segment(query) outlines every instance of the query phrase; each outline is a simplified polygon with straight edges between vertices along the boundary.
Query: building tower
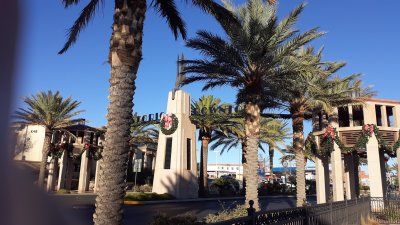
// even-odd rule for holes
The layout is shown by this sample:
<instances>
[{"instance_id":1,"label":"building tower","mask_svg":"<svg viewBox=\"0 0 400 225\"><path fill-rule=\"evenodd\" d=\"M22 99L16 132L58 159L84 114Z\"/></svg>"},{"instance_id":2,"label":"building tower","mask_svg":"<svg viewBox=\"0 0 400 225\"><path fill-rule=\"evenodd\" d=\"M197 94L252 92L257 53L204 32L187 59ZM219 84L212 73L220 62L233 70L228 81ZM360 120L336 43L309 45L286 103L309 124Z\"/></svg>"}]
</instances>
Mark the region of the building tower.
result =
<instances>
[{"instance_id":1,"label":"building tower","mask_svg":"<svg viewBox=\"0 0 400 225\"><path fill-rule=\"evenodd\" d=\"M160 133L158 143L155 170L153 185L153 192L161 194L168 193L179 199L194 198L198 198L198 191L196 157L196 127L191 122L189 118L190 114L190 95L182 90L177 90L173 92L169 92L168 99L167 113L163 115L160 125Z\"/></svg>"}]
</instances>

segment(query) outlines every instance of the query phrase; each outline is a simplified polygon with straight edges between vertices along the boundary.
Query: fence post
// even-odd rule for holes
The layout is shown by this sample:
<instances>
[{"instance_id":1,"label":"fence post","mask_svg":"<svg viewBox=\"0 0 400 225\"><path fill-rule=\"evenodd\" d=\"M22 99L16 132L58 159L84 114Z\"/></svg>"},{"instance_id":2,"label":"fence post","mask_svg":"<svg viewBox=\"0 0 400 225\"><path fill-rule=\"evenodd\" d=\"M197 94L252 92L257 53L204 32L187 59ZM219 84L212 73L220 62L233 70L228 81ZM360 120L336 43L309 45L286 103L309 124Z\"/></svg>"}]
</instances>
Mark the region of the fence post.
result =
<instances>
[{"instance_id":1,"label":"fence post","mask_svg":"<svg viewBox=\"0 0 400 225\"><path fill-rule=\"evenodd\" d=\"M309 211L309 206L305 206L304 208L305 212L304 217L305 215L304 225L309 225L310 220Z\"/></svg>"},{"instance_id":2,"label":"fence post","mask_svg":"<svg viewBox=\"0 0 400 225\"><path fill-rule=\"evenodd\" d=\"M333 225L333 205L332 207L333 202L331 200L330 204L330 208L329 212L330 216L330 225Z\"/></svg>"},{"instance_id":3,"label":"fence post","mask_svg":"<svg viewBox=\"0 0 400 225\"><path fill-rule=\"evenodd\" d=\"M349 214L348 205L347 198L345 198L345 204L346 218L346 224L349 224Z\"/></svg>"},{"instance_id":4,"label":"fence post","mask_svg":"<svg viewBox=\"0 0 400 225\"><path fill-rule=\"evenodd\" d=\"M250 225L255 225L255 209L253 208L254 202L255 201L251 200L249 202L250 207L247 210L249 218L250 216L251 218Z\"/></svg>"}]
</instances>

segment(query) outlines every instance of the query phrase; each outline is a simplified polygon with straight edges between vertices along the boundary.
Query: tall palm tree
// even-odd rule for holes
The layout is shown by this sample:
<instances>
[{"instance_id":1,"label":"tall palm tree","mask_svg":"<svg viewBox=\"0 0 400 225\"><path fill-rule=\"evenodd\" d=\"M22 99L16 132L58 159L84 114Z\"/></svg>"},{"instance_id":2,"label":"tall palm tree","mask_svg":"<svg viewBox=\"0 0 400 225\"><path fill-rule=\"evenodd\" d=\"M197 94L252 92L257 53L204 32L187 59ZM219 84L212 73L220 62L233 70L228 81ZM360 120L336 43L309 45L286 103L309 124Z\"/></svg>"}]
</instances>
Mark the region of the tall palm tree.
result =
<instances>
[{"instance_id":1,"label":"tall palm tree","mask_svg":"<svg viewBox=\"0 0 400 225\"><path fill-rule=\"evenodd\" d=\"M365 89L360 88L361 82L358 78L359 74L347 76L346 78L333 77L336 72L346 64L343 62L322 62L322 49L316 52L313 47L307 47L299 50L296 55L292 56L291 59L297 67L292 75L286 82L287 86L280 86L284 91L281 99L285 101L282 105L286 110L290 112L292 118L293 138L293 147L295 152L296 168L296 183L297 206L302 206L306 202L305 181L305 171L304 138L303 124L306 113L310 113L314 110L321 109L331 113L333 107L359 101L352 93L357 92L363 97L368 97L372 93Z\"/></svg>"},{"instance_id":2,"label":"tall palm tree","mask_svg":"<svg viewBox=\"0 0 400 225\"><path fill-rule=\"evenodd\" d=\"M188 47L198 50L204 55L206 59L190 60L185 60L187 77L184 83L186 84L198 81L205 81L204 90L220 86L230 86L237 89L237 103L245 103L245 125L246 159L248 163L244 167L247 175L246 202L254 200L254 207L259 211L257 184L257 164L260 129L260 113L267 106L266 102L273 103L276 97L270 88L275 85L275 79L291 74L291 68L282 65L298 48L322 35L316 28L301 34L298 30L292 28L304 8L303 4L296 8L282 21L278 22L275 7L261 0L250 0L244 5L237 8L226 1L224 6L237 16L239 24L232 27L221 24L227 35L227 39L204 31L197 32L197 36L186 43Z\"/></svg>"},{"instance_id":3,"label":"tall palm tree","mask_svg":"<svg viewBox=\"0 0 400 225\"><path fill-rule=\"evenodd\" d=\"M106 140L103 153L103 160L99 167L98 190L96 200L96 210L94 214L94 221L96 225L104 224L115 225L122 223L122 199L125 193L126 162L129 150L130 128L136 77L140 62L142 58L142 45L144 21L147 9L146 0L114 0L114 11L111 37L110 41L109 62L111 66L111 72L109 94L109 104L107 118L107 127ZM150 6L156 10L167 22L176 39L180 34L184 39L186 35L185 24L176 8L176 0L154 0ZM80 32L85 28L104 0L90 0L69 30L67 42L59 52L60 55L65 52L75 43ZM191 0L193 4L212 14L222 23L230 24L233 18L228 11L212 0ZM79 0L61 0L66 8L82 2Z\"/></svg>"},{"instance_id":4,"label":"tall palm tree","mask_svg":"<svg viewBox=\"0 0 400 225\"><path fill-rule=\"evenodd\" d=\"M15 113L15 118L21 120L17 123L28 124L34 124L43 126L45 129L45 136L42 151L42 157L39 174L38 183L39 188L43 188L47 160L49 151L51 150L51 141L52 135L55 130L78 122L80 120L72 118L83 111L75 111L81 103L77 101L74 101L71 97L63 98L58 91L54 94L52 91L40 92L35 95L23 98L23 102L26 104L27 108L19 108Z\"/></svg>"},{"instance_id":5,"label":"tall palm tree","mask_svg":"<svg viewBox=\"0 0 400 225\"><path fill-rule=\"evenodd\" d=\"M191 108L192 114L190 118L192 122L199 130L199 139L201 142L200 165L199 184L199 194L204 195L208 193L208 179L207 174L208 152L208 147L213 131L217 129L224 130L235 126L234 121L230 120L229 115L225 113L221 110L224 104L221 104L221 100L210 95L208 96L203 96L196 101L192 101Z\"/></svg>"}]
</instances>

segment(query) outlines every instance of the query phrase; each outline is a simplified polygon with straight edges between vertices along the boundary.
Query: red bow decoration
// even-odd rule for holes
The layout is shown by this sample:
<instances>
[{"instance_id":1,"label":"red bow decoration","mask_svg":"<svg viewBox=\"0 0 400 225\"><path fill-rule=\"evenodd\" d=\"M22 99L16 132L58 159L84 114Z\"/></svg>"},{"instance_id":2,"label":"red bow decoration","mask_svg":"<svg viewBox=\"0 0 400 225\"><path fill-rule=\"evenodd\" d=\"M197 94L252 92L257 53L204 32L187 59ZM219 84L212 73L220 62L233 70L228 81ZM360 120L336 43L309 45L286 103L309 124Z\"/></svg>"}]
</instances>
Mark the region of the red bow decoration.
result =
<instances>
[{"instance_id":1,"label":"red bow decoration","mask_svg":"<svg viewBox=\"0 0 400 225\"><path fill-rule=\"evenodd\" d=\"M332 139L335 139L335 129L329 126L330 127L327 127L325 132L322 137L325 138L328 136L331 136Z\"/></svg>"},{"instance_id":2,"label":"red bow decoration","mask_svg":"<svg viewBox=\"0 0 400 225\"><path fill-rule=\"evenodd\" d=\"M170 129L172 126L172 114L168 114L163 116L164 124L164 128L166 129Z\"/></svg>"},{"instance_id":3,"label":"red bow decoration","mask_svg":"<svg viewBox=\"0 0 400 225\"><path fill-rule=\"evenodd\" d=\"M374 125L370 124L365 124L363 127L364 132L366 133L371 137L374 133Z\"/></svg>"}]
</instances>

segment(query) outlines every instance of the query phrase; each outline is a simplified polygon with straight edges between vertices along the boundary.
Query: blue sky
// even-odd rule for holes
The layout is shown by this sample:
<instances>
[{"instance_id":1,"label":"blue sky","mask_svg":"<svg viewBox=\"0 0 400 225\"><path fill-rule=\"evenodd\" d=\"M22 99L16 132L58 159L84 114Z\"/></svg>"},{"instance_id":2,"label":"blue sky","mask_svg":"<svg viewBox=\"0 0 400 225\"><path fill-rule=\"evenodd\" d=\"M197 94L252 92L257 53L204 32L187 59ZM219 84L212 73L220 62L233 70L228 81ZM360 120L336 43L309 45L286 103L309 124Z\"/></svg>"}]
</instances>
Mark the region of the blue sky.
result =
<instances>
[{"instance_id":1,"label":"blue sky","mask_svg":"<svg viewBox=\"0 0 400 225\"><path fill-rule=\"evenodd\" d=\"M66 31L72 24L87 1L82 1L83 4L65 10L60 1L39 0L35 1L26 0L22 3L24 10L21 24L22 28L19 53L20 53L16 96L21 97L48 90L59 90L63 96L70 96L82 102L81 109L87 110L81 116L90 121L90 126L102 126L106 124L105 116L107 107L108 81L110 68L107 62L109 42L111 32L113 1L105 0L105 6L99 9L96 16L89 25L81 34L76 44L64 55L56 55L64 44ZM323 31L328 31L327 35L312 43L315 47L325 46L324 60L343 60L349 64L337 74L342 75L362 73L365 84L374 86L374 90L378 91L378 98L399 99L397 91L399 69L400 35L400 16L398 12L400 1L394 0L379 1L375 0L338 0L332 1L310 0L296 27L302 30L318 27ZM186 48L182 39L175 41L165 22L153 9L149 9L145 21L143 48L143 57L136 82L137 87L134 99L134 111L140 114L144 114L165 111L167 94L174 86L176 70L176 59L178 54L184 53L186 58L199 58L198 53ZM203 29L222 34L220 27L212 17L189 5L178 5L187 24L188 37L193 37L197 30ZM219 88L206 92L201 92L201 84L193 84L183 88L196 99L205 94L212 94L227 102L234 102L236 92L230 88ZM303 1L297 0L279 1L279 14L281 18ZM239 162L239 152L235 151L219 157L218 162ZM215 163L215 156L210 154L210 162ZM242 4L243 0L234 2ZM308 134L309 126L305 128Z\"/></svg>"}]
</instances>

